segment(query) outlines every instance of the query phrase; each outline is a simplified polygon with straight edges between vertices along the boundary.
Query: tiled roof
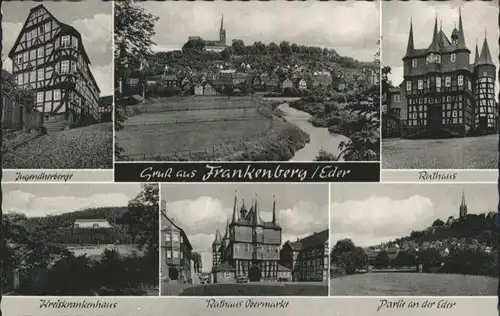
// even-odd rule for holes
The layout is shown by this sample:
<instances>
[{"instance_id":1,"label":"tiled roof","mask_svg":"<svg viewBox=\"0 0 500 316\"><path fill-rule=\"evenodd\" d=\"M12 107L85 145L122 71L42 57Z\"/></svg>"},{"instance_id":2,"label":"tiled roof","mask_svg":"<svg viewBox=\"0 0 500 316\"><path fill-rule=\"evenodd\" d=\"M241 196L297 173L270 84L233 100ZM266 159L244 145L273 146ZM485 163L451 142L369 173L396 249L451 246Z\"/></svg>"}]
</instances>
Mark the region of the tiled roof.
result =
<instances>
[{"instance_id":1,"label":"tiled roof","mask_svg":"<svg viewBox=\"0 0 500 316\"><path fill-rule=\"evenodd\" d=\"M214 271L215 270L217 272L233 272L237 270L231 265L227 262L225 262L215 267Z\"/></svg>"}]
</instances>

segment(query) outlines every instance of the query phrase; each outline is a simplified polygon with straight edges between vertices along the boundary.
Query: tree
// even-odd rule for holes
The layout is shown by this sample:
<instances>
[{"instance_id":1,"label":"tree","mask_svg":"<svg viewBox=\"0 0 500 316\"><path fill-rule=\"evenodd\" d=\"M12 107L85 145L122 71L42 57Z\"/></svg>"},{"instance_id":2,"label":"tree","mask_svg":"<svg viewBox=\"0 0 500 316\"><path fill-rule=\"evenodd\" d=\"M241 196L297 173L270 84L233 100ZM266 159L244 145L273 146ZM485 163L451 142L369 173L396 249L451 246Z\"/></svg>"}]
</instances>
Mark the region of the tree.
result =
<instances>
[{"instance_id":1,"label":"tree","mask_svg":"<svg viewBox=\"0 0 500 316\"><path fill-rule=\"evenodd\" d=\"M246 53L246 48L244 43L243 40L237 39L233 39L231 47L235 55L245 55Z\"/></svg>"},{"instance_id":2,"label":"tree","mask_svg":"<svg viewBox=\"0 0 500 316\"><path fill-rule=\"evenodd\" d=\"M159 243L159 188L158 184L141 184L142 190L134 199L130 201L128 207L129 211L129 224L130 230L134 237L137 241L140 249L145 249L146 253L158 255Z\"/></svg>"},{"instance_id":3,"label":"tree","mask_svg":"<svg viewBox=\"0 0 500 316\"><path fill-rule=\"evenodd\" d=\"M383 250L378 253L376 258L375 261L375 265L376 267L385 268L389 266L390 264L390 259L386 251Z\"/></svg>"},{"instance_id":4,"label":"tree","mask_svg":"<svg viewBox=\"0 0 500 316\"><path fill-rule=\"evenodd\" d=\"M395 261L395 265L401 267L411 267L416 266L416 254L412 252L408 251L399 251L396 257Z\"/></svg>"},{"instance_id":5,"label":"tree","mask_svg":"<svg viewBox=\"0 0 500 316\"><path fill-rule=\"evenodd\" d=\"M433 223L432 226L435 227L439 227L444 226L445 223L441 220L440 219L436 219Z\"/></svg>"},{"instance_id":6,"label":"tree","mask_svg":"<svg viewBox=\"0 0 500 316\"><path fill-rule=\"evenodd\" d=\"M441 265L442 261L442 257L439 251L435 248L429 248L419 252L418 257L418 263L423 265L423 271L428 272L429 272L431 268L437 267Z\"/></svg>"},{"instance_id":7,"label":"tree","mask_svg":"<svg viewBox=\"0 0 500 316\"><path fill-rule=\"evenodd\" d=\"M155 44L152 39L155 34L155 24L158 18L149 13L144 9L134 5L132 0L126 0L115 2L114 36L115 78L116 87L126 81L130 73L130 67L134 68L138 66L138 56L146 56L152 53L151 47ZM115 131L121 130L126 119L121 110L120 103L115 103L114 118ZM124 151L122 147L115 140L115 157L119 159ZM123 91L115 90L115 100L120 100L125 96Z\"/></svg>"},{"instance_id":8,"label":"tree","mask_svg":"<svg viewBox=\"0 0 500 316\"><path fill-rule=\"evenodd\" d=\"M355 246L351 239L344 239L338 241L332 250L331 255L331 262L336 265L342 269L348 274L353 274L356 270L361 269L367 266L368 262L368 258L365 252L362 248Z\"/></svg>"},{"instance_id":9,"label":"tree","mask_svg":"<svg viewBox=\"0 0 500 316\"><path fill-rule=\"evenodd\" d=\"M280 50L282 54L290 54L291 52L291 50L290 43L286 41L282 41L279 46Z\"/></svg>"},{"instance_id":10,"label":"tree","mask_svg":"<svg viewBox=\"0 0 500 316\"><path fill-rule=\"evenodd\" d=\"M200 38L196 38L198 39L191 39L189 40L183 45L182 50L183 53L190 53L194 52L199 53L203 52L203 51L205 47L205 42Z\"/></svg>"},{"instance_id":11,"label":"tree","mask_svg":"<svg viewBox=\"0 0 500 316\"><path fill-rule=\"evenodd\" d=\"M355 246L352 240L347 238L338 241L332 250L332 254L339 253L349 252L355 249Z\"/></svg>"},{"instance_id":12,"label":"tree","mask_svg":"<svg viewBox=\"0 0 500 316\"><path fill-rule=\"evenodd\" d=\"M267 49L269 53L274 54L279 53L280 49L278 45L276 43L272 42L268 44Z\"/></svg>"}]
</instances>

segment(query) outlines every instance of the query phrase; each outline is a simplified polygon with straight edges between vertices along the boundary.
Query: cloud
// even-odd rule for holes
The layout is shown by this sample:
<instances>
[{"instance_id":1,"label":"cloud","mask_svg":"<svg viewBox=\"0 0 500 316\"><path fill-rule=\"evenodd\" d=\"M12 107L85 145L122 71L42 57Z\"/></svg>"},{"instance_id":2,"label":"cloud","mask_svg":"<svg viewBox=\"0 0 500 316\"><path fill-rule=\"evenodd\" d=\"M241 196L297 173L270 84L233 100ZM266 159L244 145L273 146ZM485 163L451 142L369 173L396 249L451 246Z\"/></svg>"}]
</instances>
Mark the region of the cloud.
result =
<instances>
[{"instance_id":1,"label":"cloud","mask_svg":"<svg viewBox=\"0 0 500 316\"><path fill-rule=\"evenodd\" d=\"M200 252L202 256L204 269L211 269L212 257L211 246L215 236L216 229L219 229L222 236L225 232L226 219L231 220L232 214L232 208L224 208L220 199L206 196L201 196L193 200L182 200L167 202L167 215L173 218L175 222L186 232L194 250ZM328 206L319 207L311 202L299 201L296 205L290 208L277 210L279 222L283 229L283 243L289 240L294 240L305 237L315 232L327 229L328 217ZM268 211L261 211L260 216L265 221L270 221L272 218L272 212Z\"/></svg>"},{"instance_id":2,"label":"cloud","mask_svg":"<svg viewBox=\"0 0 500 316\"><path fill-rule=\"evenodd\" d=\"M330 224L331 238L332 246L338 240L344 238L351 238L356 245L364 246L375 245L381 241L385 241L407 235L413 230L418 229L422 229L431 224L434 219L438 217L431 199L418 195L414 195L405 199L394 199L374 195L364 200L350 200L339 203L335 202L331 204Z\"/></svg>"},{"instance_id":3,"label":"cloud","mask_svg":"<svg viewBox=\"0 0 500 316\"><path fill-rule=\"evenodd\" d=\"M30 193L17 190L5 193L2 208L7 212L11 212L22 213L29 217L45 216L50 215L55 215L74 211L80 209L104 207L127 206L130 199L127 195L121 193L101 194L94 194L89 196L81 197L72 196L67 194L63 196L57 196L43 197Z\"/></svg>"},{"instance_id":4,"label":"cloud","mask_svg":"<svg viewBox=\"0 0 500 316\"><path fill-rule=\"evenodd\" d=\"M113 83L113 64L111 63L104 66L97 66L91 65L90 67L93 75L101 91L101 96L112 95L114 90Z\"/></svg>"},{"instance_id":5,"label":"cloud","mask_svg":"<svg viewBox=\"0 0 500 316\"><path fill-rule=\"evenodd\" d=\"M157 35L153 38L159 47L170 47L174 45L180 48L187 40L188 36L200 36L208 40L218 39L221 15L224 15L224 26L227 32L228 44L233 39L242 39L248 46L257 40L266 43L273 41L278 43L284 40L304 45L326 47L336 49L339 54L359 59L365 61L371 61L376 50L376 42L380 37L379 2L359 2L351 3L329 2L293 2L274 1L257 3L247 2L243 3L209 2L170 2L156 3L150 2L142 4L149 12L160 17L156 27ZM351 23L355 20L364 23Z\"/></svg>"}]
</instances>

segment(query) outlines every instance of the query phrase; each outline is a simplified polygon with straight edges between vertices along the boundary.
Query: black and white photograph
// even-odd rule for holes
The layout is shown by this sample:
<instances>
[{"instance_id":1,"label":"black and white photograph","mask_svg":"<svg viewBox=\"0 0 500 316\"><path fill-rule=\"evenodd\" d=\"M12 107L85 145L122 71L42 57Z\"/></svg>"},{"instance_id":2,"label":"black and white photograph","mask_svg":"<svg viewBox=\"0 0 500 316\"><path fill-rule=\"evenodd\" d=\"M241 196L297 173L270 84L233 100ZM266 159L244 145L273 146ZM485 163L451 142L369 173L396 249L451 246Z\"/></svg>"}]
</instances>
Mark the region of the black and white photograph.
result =
<instances>
[{"instance_id":1,"label":"black and white photograph","mask_svg":"<svg viewBox=\"0 0 500 316\"><path fill-rule=\"evenodd\" d=\"M380 2L320 2L316 1L224 2L183 1L149 2L121 1L115 3L115 71L117 95L116 122L116 160L124 161L380 161Z\"/></svg>"},{"instance_id":2,"label":"black and white photograph","mask_svg":"<svg viewBox=\"0 0 500 316\"><path fill-rule=\"evenodd\" d=\"M499 217L496 211L498 203L498 193L496 183L486 184L332 184L330 216L331 245L330 294L336 296L496 296L498 284L498 245L499 236L498 225Z\"/></svg>"},{"instance_id":3,"label":"black and white photograph","mask_svg":"<svg viewBox=\"0 0 500 316\"><path fill-rule=\"evenodd\" d=\"M152 184L3 184L2 225L2 253L1 289L4 296L159 296L159 185Z\"/></svg>"},{"instance_id":4,"label":"black and white photograph","mask_svg":"<svg viewBox=\"0 0 500 316\"><path fill-rule=\"evenodd\" d=\"M382 88L383 92L382 123L382 169L496 169L498 164L497 133L499 129L499 106L498 101L499 85L497 75L499 50L498 1L465 1L455 0L440 2L436 1L426 2L419 1L403 2L398 1L382 2L383 20L382 31L383 35Z\"/></svg>"},{"instance_id":5,"label":"black and white photograph","mask_svg":"<svg viewBox=\"0 0 500 316\"><path fill-rule=\"evenodd\" d=\"M329 239L328 222L328 186L316 184L236 184L178 184L180 185L161 185L161 252L161 296L328 296L328 243Z\"/></svg>"},{"instance_id":6,"label":"black and white photograph","mask_svg":"<svg viewBox=\"0 0 500 316\"><path fill-rule=\"evenodd\" d=\"M112 109L113 105L112 30L112 3L97 1L71 2L11 1L2 3L2 83L1 90L3 99L2 114L2 169L112 169L113 157L113 138Z\"/></svg>"}]
</instances>

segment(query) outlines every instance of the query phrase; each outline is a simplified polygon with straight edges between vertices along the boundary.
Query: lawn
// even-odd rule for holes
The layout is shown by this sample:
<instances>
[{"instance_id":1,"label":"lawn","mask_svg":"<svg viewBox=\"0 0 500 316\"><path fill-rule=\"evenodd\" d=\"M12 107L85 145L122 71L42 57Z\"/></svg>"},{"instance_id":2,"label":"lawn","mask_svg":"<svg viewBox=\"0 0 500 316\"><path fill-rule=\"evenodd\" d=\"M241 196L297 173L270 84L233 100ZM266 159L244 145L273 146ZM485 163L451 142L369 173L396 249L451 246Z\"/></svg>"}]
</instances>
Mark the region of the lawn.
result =
<instances>
[{"instance_id":1,"label":"lawn","mask_svg":"<svg viewBox=\"0 0 500 316\"><path fill-rule=\"evenodd\" d=\"M446 139L429 140L385 139L382 143L382 168L385 169L490 169L496 169L498 164L498 135L489 135L487 136Z\"/></svg>"},{"instance_id":2,"label":"lawn","mask_svg":"<svg viewBox=\"0 0 500 316\"><path fill-rule=\"evenodd\" d=\"M271 109L247 97L189 97L177 98L165 99L159 103L146 103L138 106L134 106L135 110L128 109L127 113L134 113L125 122L123 130L116 133L118 143L124 150L124 160L268 160L287 160L292 157L294 151L304 146L307 141L307 135L301 133L278 117L271 115Z\"/></svg>"},{"instance_id":3,"label":"lawn","mask_svg":"<svg viewBox=\"0 0 500 316\"><path fill-rule=\"evenodd\" d=\"M70 130L51 133L38 137L20 146L15 147L7 152L2 154L2 167L5 169L111 169L113 160L113 128L112 123L102 123Z\"/></svg>"},{"instance_id":4,"label":"lawn","mask_svg":"<svg viewBox=\"0 0 500 316\"><path fill-rule=\"evenodd\" d=\"M363 274L351 275L330 280L330 295L335 296L445 296L497 296L498 279L489 277L468 275L437 274L415 273L369 273Z\"/></svg>"}]
</instances>

